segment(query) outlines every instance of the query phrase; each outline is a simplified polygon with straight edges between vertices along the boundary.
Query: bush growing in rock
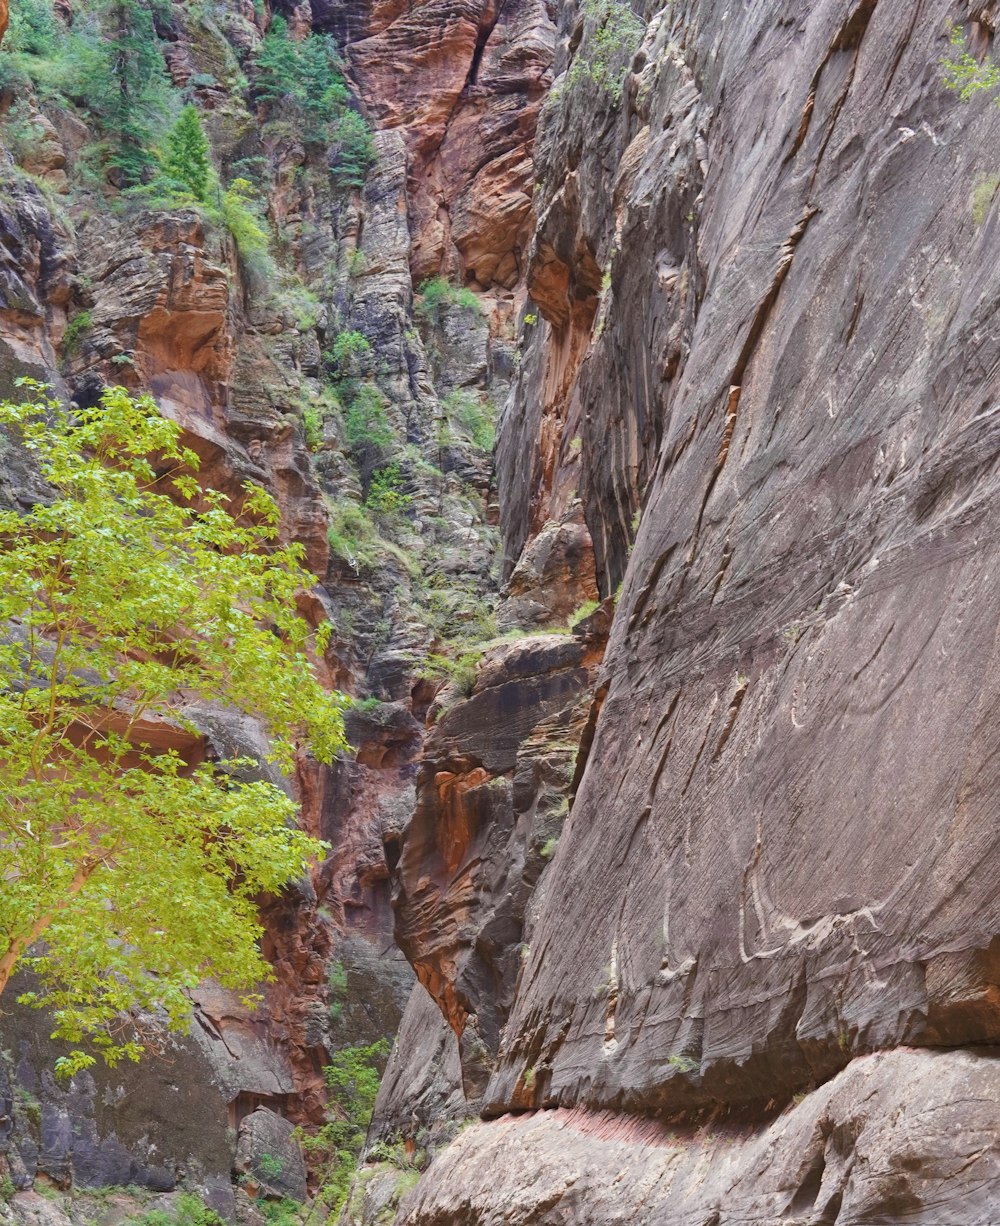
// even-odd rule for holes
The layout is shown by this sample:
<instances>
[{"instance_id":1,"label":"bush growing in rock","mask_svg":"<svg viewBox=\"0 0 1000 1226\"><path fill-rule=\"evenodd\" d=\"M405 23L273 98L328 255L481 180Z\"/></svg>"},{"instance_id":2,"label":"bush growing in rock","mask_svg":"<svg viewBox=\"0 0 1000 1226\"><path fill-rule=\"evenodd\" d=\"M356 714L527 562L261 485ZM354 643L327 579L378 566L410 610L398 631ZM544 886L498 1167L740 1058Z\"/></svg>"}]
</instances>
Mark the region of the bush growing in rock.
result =
<instances>
[{"instance_id":1,"label":"bush growing in rock","mask_svg":"<svg viewBox=\"0 0 1000 1226\"><path fill-rule=\"evenodd\" d=\"M435 327L441 327L446 309L454 307L464 311L478 313L480 309L480 300L474 292L466 287L453 285L446 278L436 277L423 282L418 289L414 314L416 318Z\"/></svg>"},{"instance_id":2,"label":"bush growing in rock","mask_svg":"<svg viewBox=\"0 0 1000 1226\"><path fill-rule=\"evenodd\" d=\"M350 98L336 45L329 35L312 33L299 40L290 39L285 19L276 15L255 57L254 93L259 103L272 107L284 104L302 119L301 131L306 140L326 146L332 178L339 186L360 187L374 159L374 146L369 126L363 117L350 107Z\"/></svg>"},{"instance_id":3,"label":"bush growing in rock","mask_svg":"<svg viewBox=\"0 0 1000 1226\"><path fill-rule=\"evenodd\" d=\"M351 1179L363 1148L389 1046L384 1039L371 1044L347 1047L335 1053L323 1072L330 1095L328 1121L313 1134L299 1134L304 1149L325 1160L321 1170L321 1186L316 1199L328 1209L331 1219L335 1219L349 1192Z\"/></svg>"},{"instance_id":4,"label":"bush growing in rock","mask_svg":"<svg viewBox=\"0 0 1000 1226\"><path fill-rule=\"evenodd\" d=\"M584 34L579 48L568 71L563 89L569 93L585 82L589 82L616 103L621 99L627 69L641 42L646 24L634 12L627 0L585 0L583 10L585 23ZM558 93L553 90L553 99L558 98Z\"/></svg>"}]
</instances>

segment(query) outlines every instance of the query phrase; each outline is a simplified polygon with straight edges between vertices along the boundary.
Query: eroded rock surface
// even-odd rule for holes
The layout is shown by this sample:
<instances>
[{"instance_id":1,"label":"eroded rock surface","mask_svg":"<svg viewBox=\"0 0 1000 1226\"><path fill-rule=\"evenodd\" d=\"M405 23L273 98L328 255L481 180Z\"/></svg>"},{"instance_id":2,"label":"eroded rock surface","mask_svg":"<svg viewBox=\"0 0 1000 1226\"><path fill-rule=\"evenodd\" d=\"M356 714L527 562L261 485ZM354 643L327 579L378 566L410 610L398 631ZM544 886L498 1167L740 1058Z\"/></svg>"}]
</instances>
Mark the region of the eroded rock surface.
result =
<instances>
[{"instance_id":1,"label":"eroded rock surface","mask_svg":"<svg viewBox=\"0 0 1000 1226\"><path fill-rule=\"evenodd\" d=\"M395 894L396 939L457 1038L465 1095L471 1104L477 1104L492 1068L522 963L529 949L524 942L526 913L534 889L555 848L566 812L579 742L587 722L594 674L602 656L607 625L597 616L573 635L544 635L496 645L480 661L472 695L442 712L425 744L414 813L404 833Z\"/></svg>"},{"instance_id":2,"label":"eroded rock surface","mask_svg":"<svg viewBox=\"0 0 1000 1226\"><path fill-rule=\"evenodd\" d=\"M313 4L319 22L346 40L351 64L363 93L383 127L401 129L407 148L412 271L416 281L442 273L476 281L480 286L513 289L521 279L531 229L533 184L531 150L539 110L550 79L555 29L545 0L520 0L500 6L486 0L427 0L411 6L387 4L334 7Z\"/></svg>"},{"instance_id":3,"label":"eroded rock surface","mask_svg":"<svg viewBox=\"0 0 1000 1226\"><path fill-rule=\"evenodd\" d=\"M899 1051L859 1059L820 1090L763 1125L751 1126L717 1111L696 1125L674 1125L608 1114L563 1109L498 1120L466 1130L432 1166L425 1180L403 1205L395 1222L409 1226L753 1226L879 1226L903 1222L926 1226L995 1222L1000 1195L1000 1168L994 1137L1000 1121L1000 1070L995 1052L922 1053Z\"/></svg>"},{"instance_id":4,"label":"eroded rock surface","mask_svg":"<svg viewBox=\"0 0 1000 1226\"><path fill-rule=\"evenodd\" d=\"M962 108L935 79L950 8L942 3L915 19L910 5L883 0L876 4L821 3L780 16L773 5L728 21L720 3L677 4L653 18L617 123L615 243L603 328L571 392L582 408L584 486L602 585L615 581L615 500L593 495L601 482L630 480L629 449L608 448L617 406L643 406L662 438L605 663L609 688L580 790L559 849L488 1102L498 1112L517 1100L527 1064L538 1066L535 1101L655 1109L786 1096L829 1077L857 1052L904 1043L992 1042L1000 1033L993 949L1000 919L993 883L999 853L991 810L996 602L992 595L997 448L993 422L996 279L983 255L994 219L977 230L968 208L983 145L1000 121L992 107ZM580 177L578 221L600 251L611 221L596 210L597 167ZM548 162L561 152L569 121L549 129ZM677 361L669 339L683 323Z\"/></svg>"}]
</instances>

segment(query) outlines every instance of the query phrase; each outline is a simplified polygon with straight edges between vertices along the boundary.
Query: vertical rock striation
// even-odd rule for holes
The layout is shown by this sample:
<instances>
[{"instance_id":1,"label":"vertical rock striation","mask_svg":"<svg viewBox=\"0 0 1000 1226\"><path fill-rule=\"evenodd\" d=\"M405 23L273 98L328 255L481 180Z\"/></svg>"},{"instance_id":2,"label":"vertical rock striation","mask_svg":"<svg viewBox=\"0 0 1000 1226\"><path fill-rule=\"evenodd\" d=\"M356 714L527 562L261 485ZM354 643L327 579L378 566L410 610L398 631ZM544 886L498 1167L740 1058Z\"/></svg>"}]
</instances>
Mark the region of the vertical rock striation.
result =
<instances>
[{"instance_id":1,"label":"vertical rock striation","mask_svg":"<svg viewBox=\"0 0 1000 1226\"><path fill-rule=\"evenodd\" d=\"M996 1178L962 1130L996 1128L993 1052L869 1057L880 1049L990 1045L1000 1038L997 875L1000 853L995 818L998 482L996 208L973 212L970 197L991 163L1000 117L985 99L963 108L939 81L951 21L967 17L984 50L993 31L993 6L872 0L742 6L689 0L651 12L621 99L570 73L544 111L535 155L542 182L528 267L527 348L497 454L507 570L577 495L593 542L601 593L622 586L603 670L604 696L576 796L532 921L532 937L481 1107L487 1118L530 1107L621 1114L622 1141L609 1120L577 1126L561 1112L480 1126L437 1161L397 1220L412 1223L835 1221L989 1222L995 1216ZM670 1136L671 1158L625 1153L628 1115L701 1123L700 1131ZM938 1077L956 1130L939 1136L921 1097ZM866 1106L881 1084L897 1102L879 1124ZM564 13L563 45L587 55L575 14ZM880 1128L878 1178L866 1179L870 1140ZM803 1094L806 1100L773 1123L773 1113ZM837 1138L835 1155L805 1137ZM526 1161L544 1173L525 1188Z\"/></svg>"}]
</instances>

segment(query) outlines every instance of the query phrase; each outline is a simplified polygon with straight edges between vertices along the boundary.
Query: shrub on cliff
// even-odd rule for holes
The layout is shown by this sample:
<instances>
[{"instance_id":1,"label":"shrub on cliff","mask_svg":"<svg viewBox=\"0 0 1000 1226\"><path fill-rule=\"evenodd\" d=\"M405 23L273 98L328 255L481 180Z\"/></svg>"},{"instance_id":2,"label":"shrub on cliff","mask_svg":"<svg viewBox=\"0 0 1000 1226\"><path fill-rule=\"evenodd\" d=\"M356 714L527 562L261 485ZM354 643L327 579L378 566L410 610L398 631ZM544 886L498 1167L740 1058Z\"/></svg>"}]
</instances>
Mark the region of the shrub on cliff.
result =
<instances>
[{"instance_id":1,"label":"shrub on cliff","mask_svg":"<svg viewBox=\"0 0 1000 1226\"><path fill-rule=\"evenodd\" d=\"M328 1209L331 1221L341 1208L350 1189L351 1179L363 1147L377 1096L381 1075L389 1049L385 1039L371 1044L348 1047L336 1052L324 1072L330 1098L327 1122L313 1134L299 1134L304 1148L324 1160L320 1170L321 1186L316 1200Z\"/></svg>"},{"instance_id":2,"label":"shrub on cliff","mask_svg":"<svg viewBox=\"0 0 1000 1226\"><path fill-rule=\"evenodd\" d=\"M585 21L584 34L579 48L567 73L564 89L571 91L588 81L616 104L621 99L626 71L642 40L646 24L633 11L627 0L585 0L583 8Z\"/></svg>"},{"instance_id":3,"label":"shrub on cliff","mask_svg":"<svg viewBox=\"0 0 1000 1226\"><path fill-rule=\"evenodd\" d=\"M24 95L29 80L37 99L72 109L72 103L81 107L100 129L101 142L96 150L103 168L119 187L133 187L147 180L157 167L153 149L178 98L166 75L162 46L154 25L154 0L88 0L74 9L70 28L57 20L51 0L27 0L12 6L11 30L0 51L0 87Z\"/></svg>"},{"instance_id":4,"label":"shrub on cliff","mask_svg":"<svg viewBox=\"0 0 1000 1226\"><path fill-rule=\"evenodd\" d=\"M454 308L469 313L480 314L480 301L474 292L466 287L453 285L445 277L435 277L424 282L419 286L414 313L417 319L436 327L441 327L447 309Z\"/></svg>"},{"instance_id":5,"label":"shrub on cliff","mask_svg":"<svg viewBox=\"0 0 1000 1226\"><path fill-rule=\"evenodd\" d=\"M301 566L302 547L277 543L277 506L262 489L247 484L241 508L195 482L196 457L181 445L179 427L159 416L153 401L111 389L95 409L72 412L36 393L26 404L0 403L0 423L32 453L52 494L26 512L0 513L0 994L17 968L34 972L23 1002L53 1011L53 1036L75 1044L89 1039L109 1063L140 1055L149 1018L182 1029L190 1016L189 989L206 976L235 989L249 989L270 975L257 946L261 931L254 899L300 876L323 847L294 828L295 804L281 787L263 779L256 759L198 765L199 727L179 702L228 705L264 721L271 736L271 761L287 772L306 744L325 762L343 745L342 697L322 690L306 653L325 648L329 626L313 634L296 612L296 595L315 581ZM69 1074L94 1062L79 1048L60 1061ZM196 748L187 761L178 750L185 743Z\"/></svg>"},{"instance_id":6,"label":"shrub on cliff","mask_svg":"<svg viewBox=\"0 0 1000 1226\"><path fill-rule=\"evenodd\" d=\"M150 0L105 0L97 8L99 53L95 58L87 80L77 86L84 92L88 107L101 121L108 143L108 163L120 186L136 186L156 170L156 161L152 148L157 130L161 130L169 104L170 90L159 40L155 31Z\"/></svg>"},{"instance_id":7,"label":"shrub on cliff","mask_svg":"<svg viewBox=\"0 0 1000 1226\"><path fill-rule=\"evenodd\" d=\"M990 59L981 64L971 53L962 27L956 24L952 27L950 41L952 52L941 60L944 71L944 82L946 87L956 92L962 101L970 101L977 93L1000 95L1000 66ZM995 96L994 101L1000 106L1000 96Z\"/></svg>"}]
</instances>

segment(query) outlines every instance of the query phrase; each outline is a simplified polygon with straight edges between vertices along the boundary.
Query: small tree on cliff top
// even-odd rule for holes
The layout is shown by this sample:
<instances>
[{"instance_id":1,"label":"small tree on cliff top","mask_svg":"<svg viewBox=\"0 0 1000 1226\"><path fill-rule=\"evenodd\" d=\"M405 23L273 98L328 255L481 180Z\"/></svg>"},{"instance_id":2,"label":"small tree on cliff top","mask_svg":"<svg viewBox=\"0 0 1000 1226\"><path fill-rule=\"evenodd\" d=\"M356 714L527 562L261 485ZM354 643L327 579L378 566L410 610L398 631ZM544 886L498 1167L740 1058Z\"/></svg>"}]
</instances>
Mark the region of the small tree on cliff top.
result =
<instances>
[{"instance_id":1,"label":"small tree on cliff top","mask_svg":"<svg viewBox=\"0 0 1000 1226\"><path fill-rule=\"evenodd\" d=\"M323 847L294 828L295 805L280 787L251 777L260 764L251 760L193 767L167 745L180 729L195 743L198 730L177 703L221 701L264 719L273 740L272 759L288 771L304 739L324 762L343 745L342 696L323 691L306 656L311 632L295 610L295 595L315 581L301 566L301 545L277 545L277 506L263 490L248 485L240 514L228 510L225 495L200 489L192 474L198 462L148 397L133 401L122 388L107 392L98 408L71 414L36 389L34 402L0 404L0 422L33 453L53 496L25 513L0 512L0 994L17 967L35 972L24 1002L54 1011L54 1036L75 1043L90 1039L109 1063L142 1051L136 1016L149 1013L172 1028L184 1028L191 1012L187 991L205 976L243 990L269 976L260 954L256 897L301 876ZM78 1049L61 1060L61 1072L71 1073L94 1062ZM313 636L322 651L329 632Z\"/></svg>"}]
</instances>

